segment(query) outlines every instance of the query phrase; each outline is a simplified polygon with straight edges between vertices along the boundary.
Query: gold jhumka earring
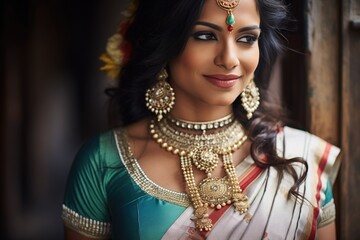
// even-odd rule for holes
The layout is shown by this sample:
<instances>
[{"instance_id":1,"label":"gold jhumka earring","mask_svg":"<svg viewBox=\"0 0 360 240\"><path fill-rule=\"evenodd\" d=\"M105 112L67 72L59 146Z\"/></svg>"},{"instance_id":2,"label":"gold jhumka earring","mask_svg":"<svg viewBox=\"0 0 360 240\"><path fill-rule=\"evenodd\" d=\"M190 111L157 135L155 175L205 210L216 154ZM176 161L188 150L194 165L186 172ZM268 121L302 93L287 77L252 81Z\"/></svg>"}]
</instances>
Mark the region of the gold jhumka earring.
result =
<instances>
[{"instance_id":1,"label":"gold jhumka earring","mask_svg":"<svg viewBox=\"0 0 360 240\"><path fill-rule=\"evenodd\" d=\"M254 80L252 79L246 87L241 94L241 99L242 105L247 113L247 118L250 119L252 118L253 114L256 110L258 107L260 103L260 95L258 87L255 84Z\"/></svg>"},{"instance_id":2,"label":"gold jhumka earring","mask_svg":"<svg viewBox=\"0 0 360 240\"><path fill-rule=\"evenodd\" d=\"M168 76L167 71L163 68L158 76L158 82L152 87L147 90L145 96L146 103L146 107L152 112L156 114L157 116L158 121L160 121L163 117L166 114L171 110L175 102L175 94L172 87L170 85L166 80Z\"/></svg>"},{"instance_id":3,"label":"gold jhumka earring","mask_svg":"<svg viewBox=\"0 0 360 240\"><path fill-rule=\"evenodd\" d=\"M234 28L233 26L235 23L235 18L233 14L232 15L232 10L236 7L238 6L239 0L216 0L218 6L227 12L228 15L226 19L226 23L228 26L227 28L230 33Z\"/></svg>"}]
</instances>

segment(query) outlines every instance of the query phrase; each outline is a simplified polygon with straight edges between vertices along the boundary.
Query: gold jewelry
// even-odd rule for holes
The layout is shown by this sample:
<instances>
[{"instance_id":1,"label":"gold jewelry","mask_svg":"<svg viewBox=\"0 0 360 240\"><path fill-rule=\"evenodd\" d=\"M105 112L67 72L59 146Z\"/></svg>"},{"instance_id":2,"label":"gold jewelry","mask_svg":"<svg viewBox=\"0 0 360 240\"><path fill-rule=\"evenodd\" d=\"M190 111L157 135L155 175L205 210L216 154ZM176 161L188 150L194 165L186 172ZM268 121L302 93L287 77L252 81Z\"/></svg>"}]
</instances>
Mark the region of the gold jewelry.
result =
<instances>
[{"instance_id":1,"label":"gold jewelry","mask_svg":"<svg viewBox=\"0 0 360 240\"><path fill-rule=\"evenodd\" d=\"M180 131L171 126L166 118L156 124L152 121L150 125L150 132L155 140L164 148L168 151L174 154L182 156L186 155L192 158L196 155L196 152L204 148L208 151L213 150L210 152L222 155L234 151L240 147L243 142L242 138L246 138L246 136L241 125L238 121L235 121L229 125L222 131L209 134L196 134Z\"/></svg>"},{"instance_id":2,"label":"gold jewelry","mask_svg":"<svg viewBox=\"0 0 360 240\"><path fill-rule=\"evenodd\" d=\"M167 119L173 124L177 127L190 130L196 130L203 131L221 128L233 122L234 121L234 117L233 113L230 114L220 119L214 120L216 121L198 122L194 122L175 118L170 115L167 115Z\"/></svg>"},{"instance_id":3,"label":"gold jewelry","mask_svg":"<svg viewBox=\"0 0 360 240\"><path fill-rule=\"evenodd\" d=\"M234 121L224 127L223 131L207 134L195 134L181 131L171 126L167 117L158 122L152 121L150 125L150 132L153 138L161 147L174 154L179 156L181 161L181 166L187 187L190 200L194 208L194 214L192 218L195 222L196 229L210 231L212 227L212 223L208 213L208 207L213 208L220 209L228 204L233 203L236 211L242 214L246 212L249 207L246 195L243 194L238 181L232 159L232 153L237 149L245 142L247 138L241 125L238 121ZM223 162L225 171L227 176L223 178L212 177L212 173L221 158ZM206 177L196 186L193 170L193 165L206 173Z\"/></svg>"},{"instance_id":4,"label":"gold jewelry","mask_svg":"<svg viewBox=\"0 0 360 240\"><path fill-rule=\"evenodd\" d=\"M260 95L258 87L255 84L254 80L252 79L246 87L241 94L241 99L242 105L246 111L247 113L247 118L250 119L251 119L253 115L253 111L254 113L258 107L260 103Z\"/></svg>"},{"instance_id":5,"label":"gold jewelry","mask_svg":"<svg viewBox=\"0 0 360 240\"><path fill-rule=\"evenodd\" d=\"M240 0L216 0L218 6L224 10L227 11L228 15L226 19L226 23L228 26L228 30L230 33L233 29L233 25L235 24L235 18L233 14L232 15L232 10L238 5L239 1Z\"/></svg>"},{"instance_id":6,"label":"gold jewelry","mask_svg":"<svg viewBox=\"0 0 360 240\"><path fill-rule=\"evenodd\" d=\"M158 82L151 88L146 91L145 98L146 102L146 106L149 110L157 115L158 122L162 119L164 114L166 114L170 111L174 104L175 98L175 94L172 87L170 85L166 80L168 76L168 75L165 69L164 70L163 68L158 77Z\"/></svg>"}]
</instances>

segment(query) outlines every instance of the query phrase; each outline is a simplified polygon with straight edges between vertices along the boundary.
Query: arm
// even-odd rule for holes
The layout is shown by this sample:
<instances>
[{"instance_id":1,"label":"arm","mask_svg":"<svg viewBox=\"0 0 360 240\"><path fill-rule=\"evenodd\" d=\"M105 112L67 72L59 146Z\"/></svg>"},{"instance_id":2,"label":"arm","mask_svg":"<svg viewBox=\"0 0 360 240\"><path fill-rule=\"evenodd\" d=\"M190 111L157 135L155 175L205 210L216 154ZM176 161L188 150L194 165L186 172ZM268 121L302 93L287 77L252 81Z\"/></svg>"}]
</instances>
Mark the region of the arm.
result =
<instances>
[{"instance_id":1,"label":"arm","mask_svg":"<svg viewBox=\"0 0 360 240\"><path fill-rule=\"evenodd\" d=\"M321 240L335 240L336 238L336 230L335 219L336 213L332 190L331 182L327 180L327 185L326 189L324 193L325 198L322 206L321 209L322 214L318 229L318 239Z\"/></svg>"},{"instance_id":2,"label":"arm","mask_svg":"<svg viewBox=\"0 0 360 240\"><path fill-rule=\"evenodd\" d=\"M77 155L73 163L67 179L67 183L62 210L62 217L65 227L65 239L105 239L110 236L110 224L109 215L107 209L106 189L104 189L103 172L105 168L102 161L100 154L99 138L94 138L86 144L82 148Z\"/></svg>"},{"instance_id":3,"label":"arm","mask_svg":"<svg viewBox=\"0 0 360 240\"><path fill-rule=\"evenodd\" d=\"M336 240L336 230L335 221L333 221L333 222L325 226L318 229L318 239L321 240Z\"/></svg>"},{"instance_id":4,"label":"arm","mask_svg":"<svg viewBox=\"0 0 360 240\"><path fill-rule=\"evenodd\" d=\"M64 227L64 239L67 240L92 240L96 239L94 238L87 237L76 232L70 229L71 228Z\"/></svg>"},{"instance_id":5,"label":"arm","mask_svg":"<svg viewBox=\"0 0 360 240\"><path fill-rule=\"evenodd\" d=\"M92 240L92 238L87 237L75 232L75 231L72 230L66 227L64 229L64 239L67 240Z\"/></svg>"}]
</instances>

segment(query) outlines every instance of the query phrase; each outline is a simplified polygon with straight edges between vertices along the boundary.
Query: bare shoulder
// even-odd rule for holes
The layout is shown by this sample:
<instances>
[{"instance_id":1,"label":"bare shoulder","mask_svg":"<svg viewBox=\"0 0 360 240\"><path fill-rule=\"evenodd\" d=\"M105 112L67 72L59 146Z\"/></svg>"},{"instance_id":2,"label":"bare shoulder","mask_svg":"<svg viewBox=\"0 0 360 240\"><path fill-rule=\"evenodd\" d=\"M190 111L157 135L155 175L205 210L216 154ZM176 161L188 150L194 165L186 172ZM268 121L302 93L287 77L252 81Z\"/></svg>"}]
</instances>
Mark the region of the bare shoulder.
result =
<instances>
[{"instance_id":1,"label":"bare shoulder","mask_svg":"<svg viewBox=\"0 0 360 240\"><path fill-rule=\"evenodd\" d=\"M151 140L151 137L149 133L149 129L150 119L145 118L126 127L125 128L126 133L129 144L136 158L137 157L138 158L147 147L149 140Z\"/></svg>"},{"instance_id":2,"label":"bare shoulder","mask_svg":"<svg viewBox=\"0 0 360 240\"><path fill-rule=\"evenodd\" d=\"M143 119L132 124L126 127L125 129L129 138L132 139L147 139L150 137L149 133L149 129L150 119L146 118Z\"/></svg>"}]
</instances>

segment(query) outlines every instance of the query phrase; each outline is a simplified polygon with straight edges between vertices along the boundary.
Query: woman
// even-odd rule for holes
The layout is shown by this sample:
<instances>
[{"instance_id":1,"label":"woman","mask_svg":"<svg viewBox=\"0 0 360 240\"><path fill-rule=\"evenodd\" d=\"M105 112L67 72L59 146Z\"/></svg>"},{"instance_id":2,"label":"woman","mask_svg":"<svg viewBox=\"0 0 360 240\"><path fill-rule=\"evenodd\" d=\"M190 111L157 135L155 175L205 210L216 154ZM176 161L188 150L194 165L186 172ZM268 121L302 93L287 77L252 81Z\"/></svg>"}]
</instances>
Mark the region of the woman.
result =
<instances>
[{"instance_id":1,"label":"woman","mask_svg":"<svg viewBox=\"0 0 360 240\"><path fill-rule=\"evenodd\" d=\"M282 126L277 109L266 103L266 91L258 89L265 85L270 68L281 48L277 35L286 17L286 10L279 1L265 0L230 0L178 1L142 0L139 4L128 25L123 25L117 38L124 38L120 48L128 50L123 57L124 62L119 77L119 87L110 92L116 106L111 112L118 112L118 128L98 136L85 145L77 156L70 173L63 208L66 239L110 238L120 239L335 239L335 210L331 189L337 170L335 162L339 149L308 133Z\"/></svg>"}]
</instances>

